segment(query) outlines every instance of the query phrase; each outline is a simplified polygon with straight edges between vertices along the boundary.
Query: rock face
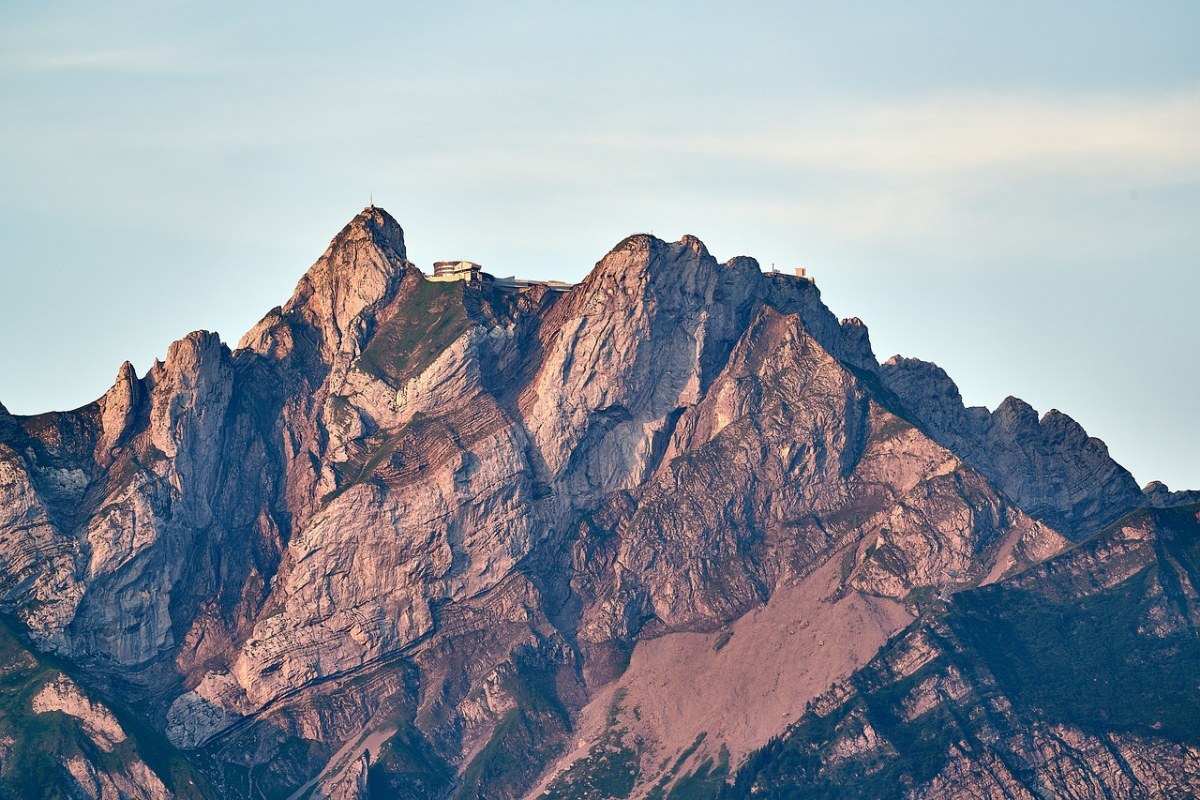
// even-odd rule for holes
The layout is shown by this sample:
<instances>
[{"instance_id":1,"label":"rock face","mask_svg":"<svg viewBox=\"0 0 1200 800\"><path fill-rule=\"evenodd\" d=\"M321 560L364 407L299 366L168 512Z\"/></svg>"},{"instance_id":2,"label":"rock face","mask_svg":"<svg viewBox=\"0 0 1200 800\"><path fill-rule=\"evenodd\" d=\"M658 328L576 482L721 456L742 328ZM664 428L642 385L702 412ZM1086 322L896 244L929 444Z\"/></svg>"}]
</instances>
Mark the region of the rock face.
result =
<instances>
[{"instance_id":1,"label":"rock face","mask_svg":"<svg viewBox=\"0 0 1200 800\"><path fill-rule=\"evenodd\" d=\"M1192 676L1200 651L1195 629L1200 613L1192 577L1200 550L1200 505L1174 511L1141 511L1069 552L1004 583L955 595L943 608L908 629L854 677L825 693L785 735L749 759L729 797L793 797L800 786L826 797L1078 797L1190 797L1200 791L1200 747L1195 710L1200 693Z\"/></svg>"},{"instance_id":2,"label":"rock face","mask_svg":"<svg viewBox=\"0 0 1200 800\"><path fill-rule=\"evenodd\" d=\"M1066 580L1047 559L1069 550L1074 582L1109 573L1124 557L1069 549L1132 509L1187 499L1139 490L1099 442L1057 411L1040 418L1015 399L993 412L964 408L952 382L932 364L900 359L877 363L864 324L832 316L812 282L764 272L745 256L720 264L694 236L671 244L643 234L623 240L569 293L430 281L407 259L403 231L386 212L370 206L348 224L294 290L231 350L214 333L190 333L141 379L127 363L102 399L75 412L16 418L0 407L0 607L18 621L12 647L36 664L41 652L71 666L73 678L29 678L28 695L0 705L0 796L14 784L3 768L13 726L38 714L67 714L89 752L173 753L115 771L67 751L54 756L61 791L118 797L131 770L144 769L147 796L248 797L712 797L726 781L783 791L823 781L821 769L771 773L814 721L813 711L852 701L846 682L867 680L921 631L940 687L913 699L905 713L921 719L946 696L982 691L947 656L953 621L925 622L952 597L985 596L1036 580L1055 587ZM1070 720L1015 715L1004 735L1067 743L1060 758L1044 743L1024 770L1045 770L1050 794L1084 780L1055 764L1145 763L1189 763L1190 743L1079 726ZM876 723L819 741L821 762L861 764L862 754L903 750ZM911 773L913 792L951 785L991 763L959 743L938 774Z\"/></svg>"},{"instance_id":3,"label":"rock face","mask_svg":"<svg viewBox=\"0 0 1200 800\"><path fill-rule=\"evenodd\" d=\"M109 710L90 701L68 677L61 675L45 685L34 697L31 706L34 713L41 714L53 711L62 712L79 720L85 732L97 747L106 752L110 752L127 738L125 732Z\"/></svg>"},{"instance_id":4,"label":"rock face","mask_svg":"<svg viewBox=\"0 0 1200 800\"><path fill-rule=\"evenodd\" d=\"M94 698L94 692L82 690L77 683L21 644L6 623L0 621L0 790L4 798L47 797L128 798L132 800L161 800L209 796L202 777L183 762L157 765L178 781L181 790L173 793L146 760L151 750L144 735L130 736L110 707Z\"/></svg>"},{"instance_id":5,"label":"rock face","mask_svg":"<svg viewBox=\"0 0 1200 800\"><path fill-rule=\"evenodd\" d=\"M1146 503L1131 473L1112 460L1103 441L1090 437L1077 422L1055 409L1039 418L1033 408L1018 398L1009 397L992 412L980 407L965 408L956 385L937 365L928 362L896 356L880 365L878 373L883 383L909 411L913 421L946 446L959 453L1030 514L1078 540Z\"/></svg>"},{"instance_id":6,"label":"rock face","mask_svg":"<svg viewBox=\"0 0 1200 800\"><path fill-rule=\"evenodd\" d=\"M1150 505L1157 508L1168 508L1200 503L1200 491L1193 490L1187 491L1172 491L1163 483L1159 481L1153 481L1143 488L1143 492L1146 502Z\"/></svg>"}]
</instances>

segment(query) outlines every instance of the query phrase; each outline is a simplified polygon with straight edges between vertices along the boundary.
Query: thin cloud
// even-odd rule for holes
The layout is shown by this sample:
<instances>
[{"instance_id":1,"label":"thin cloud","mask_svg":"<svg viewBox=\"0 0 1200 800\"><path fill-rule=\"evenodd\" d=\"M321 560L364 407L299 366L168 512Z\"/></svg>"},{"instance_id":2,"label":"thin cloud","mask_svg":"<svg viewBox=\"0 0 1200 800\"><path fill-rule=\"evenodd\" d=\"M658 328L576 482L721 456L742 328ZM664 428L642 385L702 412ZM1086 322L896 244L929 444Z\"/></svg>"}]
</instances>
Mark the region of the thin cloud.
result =
<instances>
[{"instance_id":1,"label":"thin cloud","mask_svg":"<svg viewBox=\"0 0 1200 800\"><path fill-rule=\"evenodd\" d=\"M1051 98L1044 97L959 95L938 97L883 107L852 109L782 124L757 132L644 135L625 132L598 137L593 143L609 150L645 153L648 149L666 156L697 156L767 163L777 167L839 173L930 176L1021 167L1071 173L1139 169L1200 171L1200 88L1185 93L1155 98L1119 96Z\"/></svg>"},{"instance_id":2,"label":"thin cloud","mask_svg":"<svg viewBox=\"0 0 1200 800\"><path fill-rule=\"evenodd\" d=\"M636 181L701 187L710 184L738 185L757 182L756 195L770 194L769 186L807 187L824 195L844 193L856 198L864 188L897 190L907 204L918 188L926 192L918 215L934 212L941 203L937 195L949 197L1031 180L1062 179L1074 184L1163 185L1200 178L1200 87L1187 92L1153 97L1112 95L1090 96L953 95L919 99L887 105L848 104L803 118L778 118L753 130L722 130L719 124L689 119L685 128L666 110L645 108L636 127L614 130L608 120L596 120L567 129L547 125L534 135L510 136L448 130L441 138L372 162L378 171L495 183L605 187ZM891 217L896 209L888 207L880 213Z\"/></svg>"},{"instance_id":3,"label":"thin cloud","mask_svg":"<svg viewBox=\"0 0 1200 800\"><path fill-rule=\"evenodd\" d=\"M53 72L77 70L123 72L156 72L180 68L186 63L177 53L166 49L131 48L127 49L63 51L52 53L15 53L0 59L0 63L6 71L35 72Z\"/></svg>"}]
</instances>

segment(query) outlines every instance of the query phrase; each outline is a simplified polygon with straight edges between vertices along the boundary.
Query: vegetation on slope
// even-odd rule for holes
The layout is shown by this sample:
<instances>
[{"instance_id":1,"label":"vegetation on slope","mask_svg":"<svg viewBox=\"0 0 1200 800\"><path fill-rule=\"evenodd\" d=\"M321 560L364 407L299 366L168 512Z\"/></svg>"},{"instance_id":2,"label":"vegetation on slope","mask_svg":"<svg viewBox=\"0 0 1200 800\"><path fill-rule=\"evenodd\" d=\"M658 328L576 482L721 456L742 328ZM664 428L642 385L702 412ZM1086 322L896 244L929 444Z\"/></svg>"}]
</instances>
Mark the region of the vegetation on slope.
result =
<instances>
[{"instance_id":1,"label":"vegetation on slope","mask_svg":"<svg viewBox=\"0 0 1200 800\"><path fill-rule=\"evenodd\" d=\"M1200 662L1200 641L1195 624L1200 615L1191 586L1200 586L1200 528L1193 508L1151 512L1155 535L1144 565L1116 584L1102 589L1085 565L1098 540L1063 555L1058 572L1031 582L1013 581L959 593L946 605L938 604L832 695L829 705L810 711L784 735L750 757L724 795L729 798L900 798L931 780L943 769L955 748L976 756L998 751L1016 721L1021 729L1058 724L1096 735L1118 732L1200 745L1200 688L1195 669ZM953 697L943 688L933 706L913 715L912 700L924 683L951 675L962 676L965 691ZM896 677L893 656L921 636L931 659L909 675ZM1010 764L1018 762L1009 752L998 754Z\"/></svg>"},{"instance_id":2,"label":"vegetation on slope","mask_svg":"<svg viewBox=\"0 0 1200 800\"><path fill-rule=\"evenodd\" d=\"M639 773L640 752L636 745L625 742L626 731L617 724L624 696L619 690L609 708L605 732L584 757L576 762L563 774L557 777L542 796L543 800L597 800L627 797L634 787Z\"/></svg>"},{"instance_id":3,"label":"vegetation on slope","mask_svg":"<svg viewBox=\"0 0 1200 800\"><path fill-rule=\"evenodd\" d=\"M46 685L63 672L53 660L36 655L24 645L6 620L0 620L0 798L37 798L43 800L75 797L77 789L62 766L68 759L81 758L103 773L116 774L124 772L139 759L152 768L166 786L182 799L210 797L202 779L168 743L129 715L114 712L128 737L108 752L95 744L76 718L57 711L33 712L33 699Z\"/></svg>"},{"instance_id":4,"label":"vegetation on slope","mask_svg":"<svg viewBox=\"0 0 1200 800\"><path fill-rule=\"evenodd\" d=\"M556 694L554 670L550 665L527 663L517 657L515 671L506 675L503 684L505 691L516 704L497 725L488 743L464 768L453 796L454 800L484 800L513 797L535 778L540 766L551 760L564 744L569 725L569 715Z\"/></svg>"},{"instance_id":5,"label":"vegetation on slope","mask_svg":"<svg viewBox=\"0 0 1200 800\"><path fill-rule=\"evenodd\" d=\"M359 359L358 365L363 371L396 387L425 370L441 353L475 324L493 325L511 318L515 299L489 286L477 286L458 281L451 282L420 280L406 293L394 314L375 331Z\"/></svg>"},{"instance_id":6,"label":"vegetation on slope","mask_svg":"<svg viewBox=\"0 0 1200 800\"><path fill-rule=\"evenodd\" d=\"M419 374L470 327L471 323L464 300L464 284L460 282L437 282L421 280L408 295L403 306L376 331L361 355L358 363L361 369L393 386L399 386L407 379Z\"/></svg>"}]
</instances>

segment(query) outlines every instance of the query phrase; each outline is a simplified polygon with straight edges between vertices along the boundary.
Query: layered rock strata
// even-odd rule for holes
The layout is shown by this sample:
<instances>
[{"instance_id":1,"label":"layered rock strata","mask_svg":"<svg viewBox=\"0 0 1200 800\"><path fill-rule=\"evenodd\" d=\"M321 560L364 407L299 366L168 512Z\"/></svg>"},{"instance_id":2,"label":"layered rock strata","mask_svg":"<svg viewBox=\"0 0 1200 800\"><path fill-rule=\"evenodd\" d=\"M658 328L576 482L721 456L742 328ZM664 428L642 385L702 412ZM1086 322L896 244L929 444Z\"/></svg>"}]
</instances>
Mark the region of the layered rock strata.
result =
<instances>
[{"instance_id":1,"label":"layered rock strata","mask_svg":"<svg viewBox=\"0 0 1200 800\"><path fill-rule=\"evenodd\" d=\"M102 399L76 411L19 418L0 408L0 604L31 649L67 663L89 693L127 711L142 734L128 745L86 708L79 724L97 747L159 748L172 755L152 769L166 794L231 797L385 797L656 796L717 789L838 685L852 678L931 604L975 587L1007 584L1146 501L1123 470L1069 418L1009 401L994 412L964 408L952 383L933 365L900 359L878 364L861 321L835 319L811 282L764 272L749 257L719 263L694 236L671 244L643 234L624 239L570 292L505 292L484 284L429 281L408 259L402 229L384 210L368 207L340 232L284 305L272 311L232 350L210 332L188 334L140 379L127 363ZM85 709L60 682L30 678L41 708ZM63 755L63 773L83 786L85 769ZM944 774L983 768L968 753Z\"/></svg>"}]
</instances>

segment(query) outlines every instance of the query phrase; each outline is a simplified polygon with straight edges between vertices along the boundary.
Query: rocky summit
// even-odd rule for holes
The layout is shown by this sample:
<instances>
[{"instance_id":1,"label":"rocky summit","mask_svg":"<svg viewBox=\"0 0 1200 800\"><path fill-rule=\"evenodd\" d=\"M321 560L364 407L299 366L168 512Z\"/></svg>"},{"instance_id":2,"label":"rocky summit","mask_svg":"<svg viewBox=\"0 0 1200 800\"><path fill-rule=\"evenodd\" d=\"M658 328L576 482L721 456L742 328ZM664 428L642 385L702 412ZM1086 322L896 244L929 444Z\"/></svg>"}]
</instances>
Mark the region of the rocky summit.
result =
<instances>
[{"instance_id":1,"label":"rocky summit","mask_svg":"<svg viewBox=\"0 0 1200 800\"><path fill-rule=\"evenodd\" d=\"M492 278L469 262L445 262L432 277L407 260L404 232L387 212L370 206L343 228L283 305L269 312L232 350L213 332L189 333L142 377L127 362L102 398L72 412L0 417L0 797L183 798L1081 798L1188 797L1200 792L1200 496L1153 484L1144 492L1074 420L1011 398L994 410L965 407L953 381L935 364L897 356L880 364L861 321L835 319L810 280L764 271L746 256L719 263L694 236L672 244L644 234L624 238L577 286Z\"/></svg>"}]
</instances>

